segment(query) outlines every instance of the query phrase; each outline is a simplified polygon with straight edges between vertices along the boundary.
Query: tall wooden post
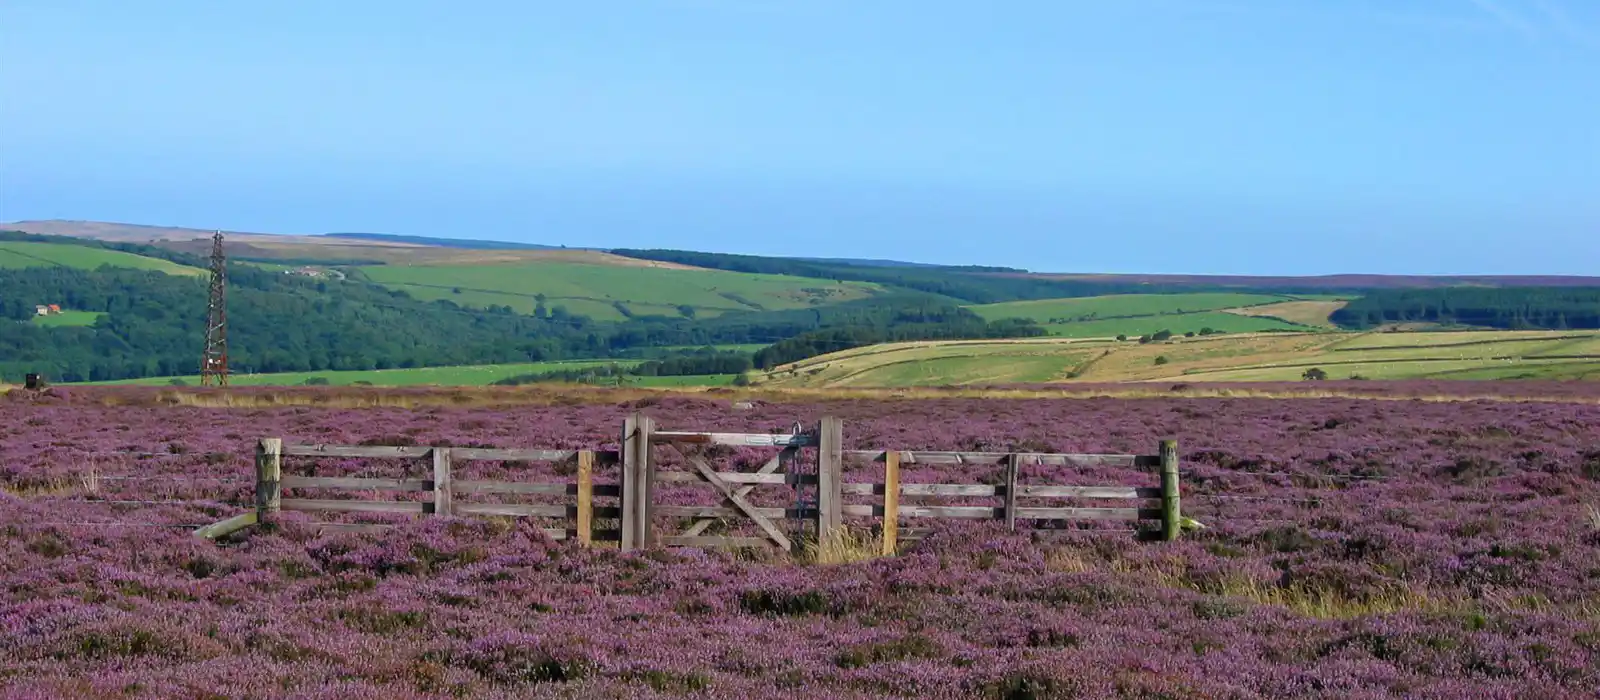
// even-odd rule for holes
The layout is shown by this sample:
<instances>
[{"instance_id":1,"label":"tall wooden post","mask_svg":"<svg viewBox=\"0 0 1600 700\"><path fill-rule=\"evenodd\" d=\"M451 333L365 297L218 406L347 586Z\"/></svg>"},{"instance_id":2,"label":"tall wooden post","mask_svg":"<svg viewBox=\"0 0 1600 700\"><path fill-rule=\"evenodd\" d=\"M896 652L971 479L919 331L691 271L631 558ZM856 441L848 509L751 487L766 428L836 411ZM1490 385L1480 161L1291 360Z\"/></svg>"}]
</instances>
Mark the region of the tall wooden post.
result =
<instances>
[{"instance_id":1,"label":"tall wooden post","mask_svg":"<svg viewBox=\"0 0 1600 700\"><path fill-rule=\"evenodd\" d=\"M453 495L452 476L452 450L448 447L433 447L432 452L433 463L434 509L434 516L439 517L447 517L451 515L453 510L452 499Z\"/></svg>"},{"instance_id":2,"label":"tall wooden post","mask_svg":"<svg viewBox=\"0 0 1600 700\"><path fill-rule=\"evenodd\" d=\"M821 419L818 429L818 490L817 535L819 545L828 541L842 525L842 420L837 417L826 416Z\"/></svg>"},{"instance_id":3,"label":"tall wooden post","mask_svg":"<svg viewBox=\"0 0 1600 700\"><path fill-rule=\"evenodd\" d=\"M594 459L594 452L590 450L578 450L577 455L577 488L576 537L581 545L587 546L592 543L593 525L593 497L592 478Z\"/></svg>"},{"instance_id":4,"label":"tall wooden post","mask_svg":"<svg viewBox=\"0 0 1600 700\"><path fill-rule=\"evenodd\" d=\"M1018 477L1020 457L1017 453L1007 455L1005 463L1005 473L1004 516L1009 530L1016 530L1017 493L1018 489Z\"/></svg>"},{"instance_id":5,"label":"tall wooden post","mask_svg":"<svg viewBox=\"0 0 1600 700\"><path fill-rule=\"evenodd\" d=\"M623 516L621 549L625 551L650 547L653 543L652 514L652 483L654 470L650 462L650 435L653 431L653 420L639 413L633 413L625 422L622 441Z\"/></svg>"},{"instance_id":6,"label":"tall wooden post","mask_svg":"<svg viewBox=\"0 0 1600 700\"><path fill-rule=\"evenodd\" d=\"M885 469L884 501L882 535L882 555L891 556L896 555L898 535L898 509L900 493L899 464L899 452L892 450L886 450L884 455Z\"/></svg>"},{"instance_id":7,"label":"tall wooden post","mask_svg":"<svg viewBox=\"0 0 1600 700\"><path fill-rule=\"evenodd\" d=\"M266 524L281 510L281 462L282 442L281 438L263 438L258 443L256 453L256 497L257 523Z\"/></svg>"},{"instance_id":8,"label":"tall wooden post","mask_svg":"<svg viewBox=\"0 0 1600 700\"><path fill-rule=\"evenodd\" d=\"M1179 538L1181 514L1179 477L1179 463L1176 440L1163 440L1160 445L1163 540L1174 541Z\"/></svg>"}]
</instances>

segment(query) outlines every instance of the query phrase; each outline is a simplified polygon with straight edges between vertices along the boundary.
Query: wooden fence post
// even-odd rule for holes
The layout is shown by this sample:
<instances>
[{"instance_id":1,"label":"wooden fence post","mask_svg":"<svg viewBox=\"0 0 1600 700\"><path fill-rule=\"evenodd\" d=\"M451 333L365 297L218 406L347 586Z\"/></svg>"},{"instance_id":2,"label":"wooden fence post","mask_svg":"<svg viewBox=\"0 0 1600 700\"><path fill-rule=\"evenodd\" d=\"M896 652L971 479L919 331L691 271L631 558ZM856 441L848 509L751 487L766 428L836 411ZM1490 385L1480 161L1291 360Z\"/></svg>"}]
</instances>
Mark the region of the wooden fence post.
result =
<instances>
[{"instance_id":1,"label":"wooden fence post","mask_svg":"<svg viewBox=\"0 0 1600 700\"><path fill-rule=\"evenodd\" d=\"M892 450L886 450L884 455L885 469L885 480L882 537L882 555L891 556L896 555L898 535L898 508L900 491L899 478L899 452Z\"/></svg>"},{"instance_id":2,"label":"wooden fence post","mask_svg":"<svg viewBox=\"0 0 1600 700\"><path fill-rule=\"evenodd\" d=\"M581 545L588 546L592 543L593 496L592 479L594 452L590 450L578 450L577 455L577 490L576 537Z\"/></svg>"},{"instance_id":3,"label":"wooden fence post","mask_svg":"<svg viewBox=\"0 0 1600 700\"><path fill-rule=\"evenodd\" d=\"M842 525L842 421L839 417L825 416L820 421L818 429L818 488L817 539L819 546L828 541Z\"/></svg>"},{"instance_id":4,"label":"wooden fence post","mask_svg":"<svg viewBox=\"0 0 1600 700\"><path fill-rule=\"evenodd\" d=\"M1017 493L1018 487L1018 476L1020 456L1015 453L1007 455L1005 466L1005 473L1004 516L1009 530L1016 530Z\"/></svg>"},{"instance_id":5,"label":"wooden fence post","mask_svg":"<svg viewBox=\"0 0 1600 700\"><path fill-rule=\"evenodd\" d=\"M633 413L625 422L622 444L623 514L621 549L625 551L634 549L647 548L652 545L652 481L654 472L650 459L650 435L653 430L653 420L639 413Z\"/></svg>"},{"instance_id":6,"label":"wooden fence post","mask_svg":"<svg viewBox=\"0 0 1600 700\"><path fill-rule=\"evenodd\" d=\"M452 450L448 447L434 447L432 451L433 463L434 513L435 517L446 517L451 515L453 510L452 501L453 492L452 479Z\"/></svg>"},{"instance_id":7,"label":"wooden fence post","mask_svg":"<svg viewBox=\"0 0 1600 700\"><path fill-rule=\"evenodd\" d=\"M257 522L265 524L281 510L281 462L282 438L263 438L258 443L256 453L256 498Z\"/></svg>"},{"instance_id":8,"label":"wooden fence post","mask_svg":"<svg viewBox=\"0 0 1600 700\"><path fill-rule=\"evenodd\" d=\"M1163 540L1174 541L1179 539L1181 514L1179 476L1179 464L1176 440L1163 440L1160 445Z\"/></svg>"}]
</instances>

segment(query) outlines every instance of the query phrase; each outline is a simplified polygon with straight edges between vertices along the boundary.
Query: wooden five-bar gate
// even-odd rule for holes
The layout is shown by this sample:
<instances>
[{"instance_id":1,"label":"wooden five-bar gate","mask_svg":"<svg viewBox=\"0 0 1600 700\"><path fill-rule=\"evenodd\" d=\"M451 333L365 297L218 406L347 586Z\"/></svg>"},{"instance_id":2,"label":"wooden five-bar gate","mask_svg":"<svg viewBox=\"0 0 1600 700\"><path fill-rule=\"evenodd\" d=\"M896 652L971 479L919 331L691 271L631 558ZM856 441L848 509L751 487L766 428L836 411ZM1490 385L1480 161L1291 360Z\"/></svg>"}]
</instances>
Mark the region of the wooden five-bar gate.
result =
<instances>
[{"instance_id":1,"label":"wooden five-bar gate","mask_svg":"<svg viewBox=\"0 0 1600 700\"><path fill-rule=\"evenodd\" d=\"M197 535L213 539L274 518L283 511L334 514L389 514L526 517L560 521L542 530L555 539L575 539L584 544L614 543L626 551L661 546L739 547L756 546L795 551L807 537L823 542L857 521L878 531L884 554L893 554L901 543L919 538L926 530L901 527L901 521L928 518L1000 519L1015 529L1020 520L1048 526L1071 521L1117 521L1155 525L1149 537L1177 540L1182 519L1176 442L1162 441L1156 454L1137 455L873 450L843 450L841 419L827 416L807 430L796 424L789 434L657 431L654 420L637 412L626 419L618 450L568 450L434 446L358 446L285 443L281 438L264 438L257 443L255 509L198 530ZM1110 468L1159 473L1159 486L1093 486L1021 483L1023 467L1036 466ZM421 465L403 478L304 475L284 466L285 458L386 459ZM572 483L457 478L459 466L469 462L502 463L499 471L514 475L528 462L554 463L556 474L570 470ZM901 470L906 465L954 465L991 469L987 483L901 483ZM753 471L719 470L714 461L731 448L777 449ZM1134 507L1039 505L1041 498L1134 501ZM307 492L382 492L386 499L304 497ZM872 473L872 482L846 482L846 460L871 466L851 471ZM366 531L390 525L323 521L321 527ZM929 504L925 499L998 500L999 504ZM709 488L714 505L684 495L690 487ZM595 483L600 473L615 474L615 483ZM782 487L778 494L754 494L760 487ZM519 497L537 502L504 502Z\"/></svg>"}]
</instances>

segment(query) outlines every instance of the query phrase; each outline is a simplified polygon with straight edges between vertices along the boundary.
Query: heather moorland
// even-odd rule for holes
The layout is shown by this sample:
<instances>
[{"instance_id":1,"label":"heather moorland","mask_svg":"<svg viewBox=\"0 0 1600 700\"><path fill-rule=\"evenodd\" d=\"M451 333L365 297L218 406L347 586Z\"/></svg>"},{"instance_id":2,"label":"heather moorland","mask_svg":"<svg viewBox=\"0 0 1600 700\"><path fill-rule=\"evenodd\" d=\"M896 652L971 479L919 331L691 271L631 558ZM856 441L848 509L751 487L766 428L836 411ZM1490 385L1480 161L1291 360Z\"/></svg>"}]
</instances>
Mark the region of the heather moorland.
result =
<instances>
[{"instance_id":1,"label":"heather moorland","mask_svg":"<svg viewBox=\"0 0 1600 700\"><path fill-rule=\"evenodd\" d=\"M1600 406L1585 403L1262 398L878 399L764 403L734 411L724 399L671 397L575 405L213 408L102 400L76 388L70 398L0 399L0 626L0 684L10 697L841 697L1142 698L1581 697L1600 687ZM940 521L935 534L895 555L826 566L768 553L678 549L627 553L549 540L533 521L403 517L382 534L320 534L297 515L218 544L194 538L191 527L244 511L251 498L250 449L259 436L319 443L614 448L626 413L648 412L665 428L768 432L840 415L847 448L1148 453L1161 438L1180 441L1187 514L1205 526L1174 543L1144 542L1116 529L1055 530ZM1151 473L1029 467L1028 482L1148 485ZM911 465L905 481L992 483L994 467ZM570 480L562 465L466 466L500 478ZM368 475L400 466L322 459L292 467ZM720 455L727 469L751 469L765 454L739 449ZM873 464L847 464L850 480L873 480Z\"/></svg>"}]
</instances>

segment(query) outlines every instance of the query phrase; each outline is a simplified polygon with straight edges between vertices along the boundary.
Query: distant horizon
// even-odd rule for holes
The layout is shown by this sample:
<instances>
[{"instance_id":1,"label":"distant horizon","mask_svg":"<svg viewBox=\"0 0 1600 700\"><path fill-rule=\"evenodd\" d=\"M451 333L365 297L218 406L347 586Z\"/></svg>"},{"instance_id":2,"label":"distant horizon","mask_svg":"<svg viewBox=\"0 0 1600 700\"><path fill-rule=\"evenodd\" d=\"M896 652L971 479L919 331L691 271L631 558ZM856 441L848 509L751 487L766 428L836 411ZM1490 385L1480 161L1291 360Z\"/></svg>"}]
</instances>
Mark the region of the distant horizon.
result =
<instances>
[{"instance_id":1,"label":"distant horizon","mask_svg":"<svg viewBox=\"0 0 1600 700\"><path fill-rule=\"evenodd\" d=\"M432 239L450 241L501 243L510 246L537 246L549 248L601 252L633 248L629 246L602 246L549 244L488 238L419 234L400 234L370 231L286 232L255 231L217 227L201 227L63 218L59 219L28 219L0 222L0 228L46 224L80 224L191 231L200 239L220 230L225 235L261 236L333 237L344 236L369 236ZM1126 272L1049 270L1002 264L983 267L1003 267L1030 274L1078 276L1238 278L1294 278L1305 279L1328 278L1497 278L1501 279L1536 278L1575 280L1592 280L1600 286L1600 274L1478 273L1407 273L1337 272L1309 274L1174 272ZM688 248L657 248L683 251L803 260L831 260L871 262L950 267L974 266L966 263L943 263L907 258L862 258L845 255L791 255L746 253L734 251ZM99 240L89 236L70 236Z\"/></svg>"}]
</instances>

